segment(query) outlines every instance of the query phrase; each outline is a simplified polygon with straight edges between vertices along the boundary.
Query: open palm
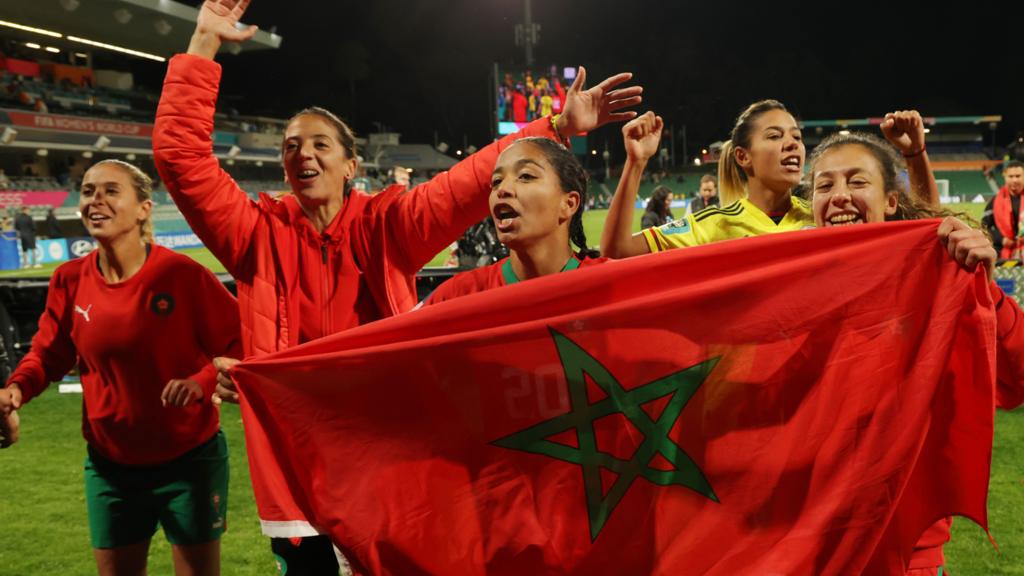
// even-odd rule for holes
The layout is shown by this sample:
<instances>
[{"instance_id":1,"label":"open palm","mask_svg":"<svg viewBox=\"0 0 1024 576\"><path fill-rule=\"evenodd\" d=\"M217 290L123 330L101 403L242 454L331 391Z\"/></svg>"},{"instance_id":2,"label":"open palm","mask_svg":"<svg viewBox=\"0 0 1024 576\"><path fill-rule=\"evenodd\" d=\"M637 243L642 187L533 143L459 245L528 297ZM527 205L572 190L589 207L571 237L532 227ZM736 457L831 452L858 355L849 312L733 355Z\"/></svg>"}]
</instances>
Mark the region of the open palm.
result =
<instances>
[{"instance_id":1,"label":"open palm","mask_svg":"<svg viewBox=\"0 0 1024 576\"><path fill-rule=\"evenodd\" d=\"M642 86L637 86L615 89L618 85L631 79L632 73L622 73L611 76L592 88L584 89L586 78L586 69L580 66L576 79L566 95L562 114L559 119L559 132L564 136L573 135L593 130L609 122L630 120L638 114L634 111L621 112L623 108L638 105L642 100Z\"/></svg>"},{"instance_id":2,"label":"open palm","mask_svg":"<svg viewBox=\"0 0 1024 576\"><path fill-rule=\"evenodd\" d=\"M196 28L196 34L209 34L217 36L220 40L238 42L250 39L258 31L254 25L240 30L237 26L251 0L206 0L200 8Z\"/></svg>"}]
</instances>

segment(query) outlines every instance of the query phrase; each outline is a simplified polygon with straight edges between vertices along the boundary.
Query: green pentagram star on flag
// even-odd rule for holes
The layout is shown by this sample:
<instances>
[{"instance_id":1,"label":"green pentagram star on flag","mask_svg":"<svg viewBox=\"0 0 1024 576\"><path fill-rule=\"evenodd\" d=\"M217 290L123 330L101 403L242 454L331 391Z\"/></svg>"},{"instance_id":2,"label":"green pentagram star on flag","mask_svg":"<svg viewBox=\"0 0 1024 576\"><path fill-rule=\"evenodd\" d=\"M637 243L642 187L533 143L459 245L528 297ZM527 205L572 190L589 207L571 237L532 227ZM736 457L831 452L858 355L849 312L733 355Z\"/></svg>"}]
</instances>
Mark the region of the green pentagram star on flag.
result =
<instances>
[{"instance_id":1,"label":"green pentagram star on flag","mask_svg":"<svg viewBox=\"0 0 1024 576\"><path fill-rule=\"evenodd\" d=\"M682 410L718 362L718 358L712 358L648 383L626 390L600 362L573 341L552 329L552 334L563 368L569 392L570 412L550 419L492 442L496 446L542 455L580 465L582 469L592 541L596 538L618 504L639 476L659 486L682 485L716 502L718 498L700 468L669 436ZM622 414L644 437L630 459L626 460L601 451L597 444L593 423L597 420L617 413ZM647 413L641 406L667 396L672 397L656 419ZM586 375L608 396L592 404L587 396ZM578 448L550 440L553 436L575 429ZM614 472L618 476L606 494L602 494L601 467ZM671 471L651 468L651 461L659 455L674 467Z\"/></svg>"}]
</instances>

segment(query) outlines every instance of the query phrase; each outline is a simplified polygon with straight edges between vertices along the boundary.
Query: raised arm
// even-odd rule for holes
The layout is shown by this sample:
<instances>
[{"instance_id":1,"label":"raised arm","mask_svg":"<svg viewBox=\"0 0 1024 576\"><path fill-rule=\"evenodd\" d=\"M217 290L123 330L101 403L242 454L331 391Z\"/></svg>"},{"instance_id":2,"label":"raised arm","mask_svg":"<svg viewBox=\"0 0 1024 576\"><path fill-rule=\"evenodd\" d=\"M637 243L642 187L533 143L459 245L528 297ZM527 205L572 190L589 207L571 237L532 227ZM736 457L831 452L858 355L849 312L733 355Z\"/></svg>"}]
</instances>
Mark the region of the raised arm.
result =
<instances>
[{"instance_id":1,"label":"raised arm","mask_svg":"<svg viewBox=\"0 0 1024 576\"><path fill-rule=\"evenodd\" d=\"M223 41L240 41L250 38L256 31L255 26L239 31L235 26L248 4L248 0L208 0L201 7L196 27L187 54L175 56L170 62L157 112L153 136L154 160L161 177L169 192L196 234L233 275L240 277L252 233L259 216L259 209L221 168L213 152L212 135L214 127L213 119L222 69L212 60Z\"/></svg>"},{"instance_id":2,"label":"raised arm","mask_svg":"<svg viewBox=\"0 0 1024 576\"><path fill-rule=\"evenodd\" d=\"M555 117L536 120L520 131L485 147L446 172L404 194L394 203L387 225L395 247L394 255L399 258L407 272L415 272L458 237L470 226L487 216L491 176L498 154L517 139L529 136L545 137L564 142L570 136L591 131L611 122L625 121L635 117L637 112L622 110L641 103L641 86L616 87L631 79L632 74L624 73L611 76L592 88L585 88L586 70L580 66L575 82L566 95L563 112Z\"/></svg>"},{"instance_id":3,"label":"raised arm","mask_svg":"<svg viewBox=\"0 0 1024 576\"><path fill-rule=\"evenodd\" d=\"M912 194L924 204L937 207L939 203L939 192L931 167L926 148L924 122L917 110L892 112L887 114L880 126L885 138L897 148L906 160Z\"/></svg>"},{"instance_id":4,"label":"raised arm","mask_svg":"<svg viewBox=\"0 0 1024 576\"><path fill-rule=\"evenodd\" d=\"M627 158L605 222L601 238L602 255L612 258L622 258L649 253L650 248L642 233L632 234L632 227L634 208L643 172L649 160L657 151L661 138L663 126L662 118L649 111L645 114L627 123L622 129Z\"/></svg>"}]
</instances>

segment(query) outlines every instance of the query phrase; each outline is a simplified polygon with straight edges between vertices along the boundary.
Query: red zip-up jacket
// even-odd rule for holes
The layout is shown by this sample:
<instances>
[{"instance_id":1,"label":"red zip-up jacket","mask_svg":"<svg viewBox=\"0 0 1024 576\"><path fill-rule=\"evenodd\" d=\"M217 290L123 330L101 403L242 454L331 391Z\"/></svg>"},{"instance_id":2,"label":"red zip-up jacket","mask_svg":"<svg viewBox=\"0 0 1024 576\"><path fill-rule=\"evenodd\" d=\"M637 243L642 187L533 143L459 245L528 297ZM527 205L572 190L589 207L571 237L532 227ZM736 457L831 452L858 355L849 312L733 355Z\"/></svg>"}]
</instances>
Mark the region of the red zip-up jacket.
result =
<instances>
[{"instance_id":1,"label":"red zip-up jacket","mask_svg":"<svg viewBox=\"0 0 1024 576\"><path fill-rule=\"evenodd\" d=\"M212 357L240 353L237 306L234 298L208 270L191 259L155 245L139 272L122 282L108 284L97 267L98 252L59 266L51 279L46 304L30 349L8 381L20 387L24 403L41 393L53 381L59 380L77 363L80 370L83 393L82 434L92 447L109 459L127 465L152 465L168 462L209 440L219 428L219 418L208 397L214 392L216 373L211 364ZM161 394L168 381L188 377L202 385L205 401L182 408L162 406Z\"/></svg>"},{"instance_id":2,"label":"red zip-up jacket","mask_svg":"<svg viewBox=\"0 0 1024 576\"><path fill-rule=\"evenodd\" d=\"M498 154L518 138L532 135L558 139L549 119L539 119L517 133L485 147L434 179L408 190L395 185L374 196L351 190L339 215L326 232L328 236L317 236L292 195L274 199L262 193L258 201L251 201L227 173L222 170L212 151L213 118L222 67L213 61L190 55L177 55L170 61L154 127L154 160L167 189L197 235L237 280L244 352L247 357L279 351L300 343L300 303L305 300L326 311L319 321L323 335L409 310L416 304L415 273L473 224L487 216L491 174ZM284 538L317 534L289 493L286 471L272 470L272 460L260 457L272 447L254 419L245 419L250 466L263 468L267 483L253 482L265 534ZM351 308L330 310L343 297ZM354 282L366 291L343 284ZM243 398L243 419L247 409Z\"/></svg>"}]
</instances>

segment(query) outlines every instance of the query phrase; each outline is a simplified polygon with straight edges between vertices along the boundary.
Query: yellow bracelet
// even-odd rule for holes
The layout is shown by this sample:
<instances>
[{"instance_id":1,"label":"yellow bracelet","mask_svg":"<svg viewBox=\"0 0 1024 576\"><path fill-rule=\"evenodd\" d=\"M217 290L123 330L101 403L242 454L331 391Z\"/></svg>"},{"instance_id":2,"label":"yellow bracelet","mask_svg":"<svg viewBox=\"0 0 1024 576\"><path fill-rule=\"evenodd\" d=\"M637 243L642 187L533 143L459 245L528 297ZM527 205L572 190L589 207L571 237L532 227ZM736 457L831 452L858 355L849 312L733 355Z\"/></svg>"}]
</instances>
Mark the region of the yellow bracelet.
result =
<instances>
[{"instance_id":1,"label":"yellow bracelet","mask_svg":"<svg viewBox=\"0 0 1024 576\"><path fill-rule=\"evenodd\" d=\"M568 141L568 137L563 137L560 133L558 128L557 123L558 118L560 118L561 114L553 114L550 118L552 128L554 132L560 141L564 142Z\"/></svg>"}]
</instances>

